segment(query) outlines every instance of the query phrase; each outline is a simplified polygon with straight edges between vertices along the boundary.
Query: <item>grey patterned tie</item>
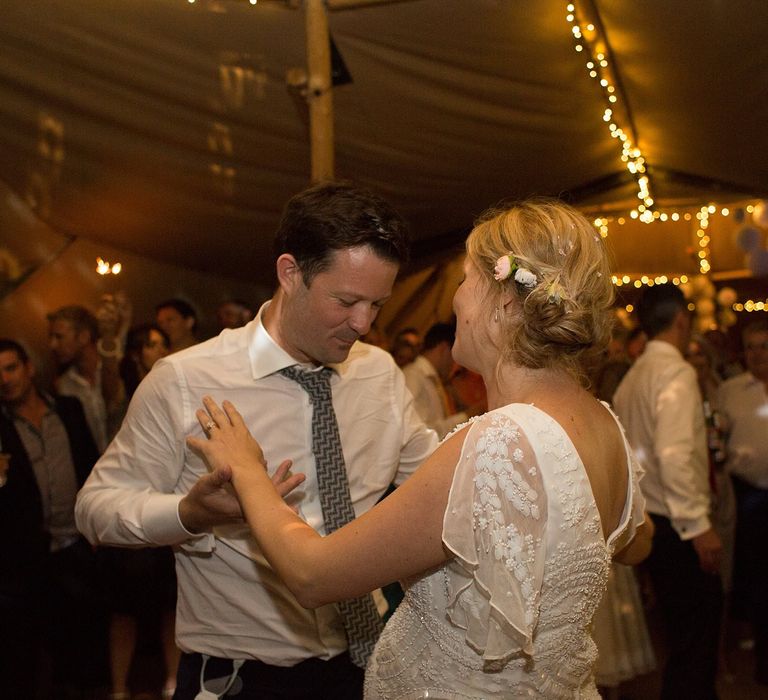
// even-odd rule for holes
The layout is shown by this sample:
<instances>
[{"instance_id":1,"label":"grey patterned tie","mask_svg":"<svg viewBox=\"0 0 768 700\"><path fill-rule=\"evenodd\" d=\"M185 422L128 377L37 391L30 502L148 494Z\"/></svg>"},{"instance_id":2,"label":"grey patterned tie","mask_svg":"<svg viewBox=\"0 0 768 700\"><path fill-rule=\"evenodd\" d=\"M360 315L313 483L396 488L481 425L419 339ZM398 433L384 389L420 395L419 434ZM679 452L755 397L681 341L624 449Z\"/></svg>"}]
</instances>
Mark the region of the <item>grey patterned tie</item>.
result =
<instances>
[{"instance_id":1,"label":"grey patterned tie","mask_svg":"<svg viewBox=\"0 0 768 700\"><path fill-rule=\"evenodd\" d=\"M281 370L280 373L302 386L307 392L313 407L312 430L312 447L315 458L320 501L327 533L329 534L355 518L349 487L336 417L333 407L330 383L331 370L327 367L317 371L305 371L293 366ZM350 657L354 664L364 668L382 629L383 623L370 594L359 598L338 602L337 607L343 619L348 639Z\"/></svg>"}]
</instances>

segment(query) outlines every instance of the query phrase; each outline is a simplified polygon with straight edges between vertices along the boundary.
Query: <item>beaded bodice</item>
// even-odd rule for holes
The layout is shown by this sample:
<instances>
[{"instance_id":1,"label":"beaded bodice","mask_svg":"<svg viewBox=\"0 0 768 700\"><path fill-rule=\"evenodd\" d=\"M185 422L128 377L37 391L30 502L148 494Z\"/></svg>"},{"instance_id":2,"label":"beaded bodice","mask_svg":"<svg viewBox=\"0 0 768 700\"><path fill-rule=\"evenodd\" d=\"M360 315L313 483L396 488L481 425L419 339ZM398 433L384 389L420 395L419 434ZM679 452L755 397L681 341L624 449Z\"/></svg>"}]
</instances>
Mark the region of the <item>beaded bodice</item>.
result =
<instances>
[{"instance_id":1,"label":"beaded bodice","mask_svg":"<svg viewBox=\"0 0 768 700\"><path fill-rule=\"evenodd\" d=\"M605 588L613 551L628 542L642 518L642 503L628 446L627 463L632 472L624 514L618 528L606 541L585 469L568 436L551 417L531 405L513 404L476 419L467 432L459 463L456 468L444 520L443 543L455 555L446 565L405 583L406 597L387 625L374 652L366 676L366 698L548 698L599 698L591 675L597 652L590 636L591 621Z\"/></svg>"}]
</instances>

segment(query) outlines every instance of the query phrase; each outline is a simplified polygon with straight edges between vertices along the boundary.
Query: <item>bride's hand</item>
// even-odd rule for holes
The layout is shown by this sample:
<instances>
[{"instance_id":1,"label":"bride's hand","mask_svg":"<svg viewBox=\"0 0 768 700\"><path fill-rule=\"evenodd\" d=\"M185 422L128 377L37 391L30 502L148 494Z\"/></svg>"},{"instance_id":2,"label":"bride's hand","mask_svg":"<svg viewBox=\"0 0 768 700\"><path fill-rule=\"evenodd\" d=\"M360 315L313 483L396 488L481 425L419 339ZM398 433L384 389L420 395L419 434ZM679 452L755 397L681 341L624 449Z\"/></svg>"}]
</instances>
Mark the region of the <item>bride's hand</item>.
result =
<instances>
[{"instance_id":1,"label":"bride's hand","mask_svg":"<svg viewBox=\"0 0 768 700\"><path fill-rule=\"evenodd\" d=\"M230 401L224 401L221 409L209 395L202 399L206 410L198 409L195 414L204 431L208 436L208 440L192 437L186 438L191 447L201 452L213 470L225 474L226 481L236 477L237 471L258 468L266 470L267 464L260 445L250 433L241 415ZM305 480L304 474L290 474L291 461L287 460L282 462L272 477L272 483L283 498Z\"/></svg>"},{"instance_id":2,"label":"bride's hand","mask_svg":"<svg viewBox=\"0 0 768 700\"><path fill-rule=\"evenodd\" d=\"M260 467L266 469L266 462L261 447L248 430L241 415L231 402L224 401L221 408L210 396L204 396L203 401L205 409L196 410L196 416L209 440L190 438L188 443L202 451L212 469L231 468L235 473L238 469Z\"/></svg>"}]
</instances>

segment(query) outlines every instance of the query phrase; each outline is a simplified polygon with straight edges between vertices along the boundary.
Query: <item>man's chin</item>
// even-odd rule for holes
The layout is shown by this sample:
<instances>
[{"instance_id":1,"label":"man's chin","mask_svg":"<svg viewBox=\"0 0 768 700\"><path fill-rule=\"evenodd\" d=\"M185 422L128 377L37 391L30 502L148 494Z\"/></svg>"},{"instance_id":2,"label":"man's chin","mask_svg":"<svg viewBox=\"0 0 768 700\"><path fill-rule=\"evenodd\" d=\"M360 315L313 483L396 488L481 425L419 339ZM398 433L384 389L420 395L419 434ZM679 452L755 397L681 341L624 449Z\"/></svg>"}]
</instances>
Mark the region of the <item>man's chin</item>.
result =
<instances>
[{"instance_id":1,"label":"man's chin","mask_svg":"<svg viewBox=\"0 0 768 700\"><path fill-rule=\"evenodd\" d=\"M352 347L356 341L345 341L337 340L332 347L328 347L325 353L326 357L322 361L323 364L335 364L340 363L346 360Z\"/></svg>"}]
</instances>

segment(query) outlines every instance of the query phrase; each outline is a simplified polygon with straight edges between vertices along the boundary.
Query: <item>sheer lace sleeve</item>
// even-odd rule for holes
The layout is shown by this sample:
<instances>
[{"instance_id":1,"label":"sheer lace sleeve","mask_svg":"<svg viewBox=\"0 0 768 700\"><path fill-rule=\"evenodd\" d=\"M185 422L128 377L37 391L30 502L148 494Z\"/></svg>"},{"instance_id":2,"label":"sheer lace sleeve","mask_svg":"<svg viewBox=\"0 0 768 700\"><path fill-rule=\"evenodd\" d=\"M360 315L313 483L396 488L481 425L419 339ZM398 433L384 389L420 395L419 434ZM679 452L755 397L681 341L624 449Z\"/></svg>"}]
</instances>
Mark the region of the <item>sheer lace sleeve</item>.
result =
<instances>
[{"instance_id":1,"label":"sheer lace sleeve","mask_svg":"<svg viewBox=\"0 0 768 700\"><path fill-rule=\"evenodd\" d=\"M467 433L459 464L456 468L443 523L443 543L457 557L452 568L459 573L448 595L448 615L450 622L466 631L466 641L487 661L502 661L521 651L529 655L533 653L532 641L539 614L540 593L544 569L547 504L543 481L534 452L519 425L507 415L494 411L475 421Z\"/></svg>"},{"instance_id":2,"label":"sheer lace sleeve","mask_svg":"<svg viewBox=\"0 0 768 700\"><path fill-rule=\"evenodd\" d=\"M633 538L638 527L644 522L646 502L639 485L643 475L644 471L627 440L625 431L617 415L606 402L601 402L611 414L616 422L621 432L625 448L627 468L629 473L627 493L623 514L618 527L609 537L607 542L611 556L616 552L621 551Z\"/></svg>"}]
</instances>

